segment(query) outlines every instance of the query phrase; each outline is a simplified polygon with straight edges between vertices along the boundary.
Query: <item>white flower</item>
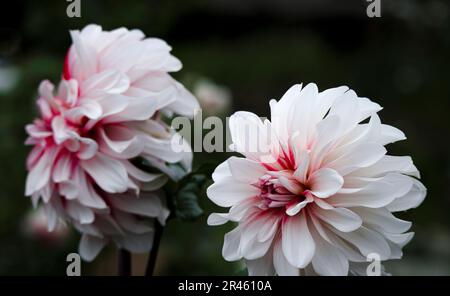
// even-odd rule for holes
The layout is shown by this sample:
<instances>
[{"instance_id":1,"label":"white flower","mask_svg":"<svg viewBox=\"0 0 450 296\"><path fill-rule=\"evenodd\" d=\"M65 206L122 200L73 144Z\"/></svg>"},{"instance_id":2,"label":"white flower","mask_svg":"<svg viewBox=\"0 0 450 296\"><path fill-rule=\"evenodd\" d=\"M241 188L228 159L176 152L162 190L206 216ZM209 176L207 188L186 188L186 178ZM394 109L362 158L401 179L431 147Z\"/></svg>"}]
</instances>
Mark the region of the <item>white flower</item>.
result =
<instances>
[{"instance_id":1,"label":"white flower","mask_svg":"<svg viewBox=\"0 0 450 296\"><path fill-rule=\"evenodd\" d=\"M426 194L426 188L416 179L420 176L410 157L386 155L385 145L405 139L404 134L396 128L381 123L377 113L383 108L368 99L358 97L355 92L343 86L319 92L315 84L309 84L302 89L301 85L294 85L279 101L271 100L271 120L262 121L255 114L247 112L237 112L230 119L230 127L234 149L246 158L232 157L217 167L213 175L214 184L209 187L207 192L210 199L219 206L230 208L228 213L212 213L208 219L208 225L218 225L230 221L237 222L237 228L226 234L222 253L225 260L232 261L244 258L250 275L337 275L358 274L362 263L370 253L377 253L382 260L402 258L402 247L411 240L413 233L407 232L412 223L395 218L391 213L416 207L422 202Z\"/></svg>"},{"instance_id":2,"label":"white flower","mask_svg":"<svg viewBox=\"0 0 450 296\"><path fill-rule=\"evenodd\" d=\"M171 165L179 163L188 171L191 165L192 153L189 149L179 149L173 146L176 142L188 147L186 142L173 140L177 136L160 118L161 113L176 113L192 117L198 105L194 97L167 73L181 69L180 61L170 54L171 49L162 39L144 38L142 31L123 28L108 32L95 25L89 25L81 31L71 31L73 43L66 56L63 73L63 78L56 91L49 81L42 82L39 88L38 106L41 116L25 128L29 135L27 144L34 146L27 160L28 177L26 183L26 195L31 196L35 207L40 200L47 213L50 231L54 228L59 218L70 221L83 235L80 244L80 254L86 260L92 260L107 242L113 241L120 247L133 252L144 252L150 249L153 237L153 224L156 217L163 225L170 212L165 205L163 191L158 191L168 180L167 175L175 179L180 177ZM137 167L133 161L136 157L144 159L152 166L159 169L163 173L149 173Z\"/></svg>"}]
</instances>

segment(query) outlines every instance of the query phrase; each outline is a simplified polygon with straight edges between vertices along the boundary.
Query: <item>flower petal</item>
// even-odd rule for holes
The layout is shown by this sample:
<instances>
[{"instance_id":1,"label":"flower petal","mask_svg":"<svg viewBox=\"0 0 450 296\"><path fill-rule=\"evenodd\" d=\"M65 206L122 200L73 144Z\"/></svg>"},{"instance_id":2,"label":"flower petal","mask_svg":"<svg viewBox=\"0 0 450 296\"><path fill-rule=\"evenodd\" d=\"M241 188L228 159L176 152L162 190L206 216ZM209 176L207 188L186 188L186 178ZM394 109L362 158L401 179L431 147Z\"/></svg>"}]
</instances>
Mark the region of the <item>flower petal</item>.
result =
<instances>
[{"instance_id":1,"label":"flower petal","mask_svg":"<svg viewBox=\"0 0 450 296\"><path fill-rule=\"evenodd\" d=\"M388 210L394 212L400 211L404 211L409 209L418 207L423 201L426 195L427 191L426 187L422 183L418 181L413 179L413 185L410 191L403 195L397 198L391 203L387 207Z\"/></svg>"},{"instance_id":2,"label":"flower petal","mask_svg":"<svg viewBox=\"0 0 450 296\"><path fill-rule=\"evenodd\" d=\"M344 208L323 209L317 206L312 209L313 214L320 219L325 222L337 229L344 232L348 232L353 231L359 228L362 224L362 220L360 216L349 210Z\"/></svg>"},{"instance_id":3,"label":"flower petal","mask_svg":"<svg viewBox=\"0 0 450 296\"><path fill-rule=\"evenodd\" d=\"M261 176L262 176L266 173L266 169L259 163L250 159L234 157L234 156L227 160L230 170L234 178L242 182L251 184L257 182Z\"/></svg>"},{"instance_id":4,"label":"flower petal","mask_svg":"<svg viewBox=\"0 0 450 296\"><path fill-rule=\"evenodd\" d=\"M79 253L83 260L90 262L91 261L97 256L106 244L106 242L104 239L85 234L81 236L81 239L79 245Z\"/></svg>"},{"instance_id":5,"label":"flower petal","mask_svg":"<svg viewBox=\"0 0 450 296\"><path fill-rule=\"evenodd\" d=\"M341 175L334 170L329 168L324 168L314 172L308 179L308 185L310 186L310 190L313 195L321 198L325 198L334 195L343 186L344 180Z\"/></svg>"},{"instance_id":6,"label":"flower petal","mask_svg":"<svg viewBox=\"0 0 450 296\"><path fill-rule=\"evenodd\" d=\"M305 214L299 215L287 218L283 221L282 230L282 247L284 255L289 263L298 268L305 268L311 261L315 252L315 244L308 229Z\"/></svg>"},{"instance_id":7,"label":"flower petal","mask_svg":"<svg viewBox=\"0 0 450 296\"><path fill-rule=\"evenodd\" d=\"M125 168L120 161L116 160L105 155L100 153L99 153L94 157L87 160L81 160L80 164L102 189L106 191L111 193L115 193L124 192L128 187L128 179L127 172Z\"/></svg>"},{"instance_id":8,"label":"flower petal","mask_svg":"<svg viewBox=\"0 0 450 296\"><path fill-rule=\"evenodd\" d=\"M273 262L276 273L280 276L298 276L299 274L299 269L288 262L283 252L281 240L277 240L274 247L273 256Z\"/></svg>"},{"instance_id":9,"label":"flower petal","mask_svg":"<svg viewBox=\"0 0 450 296\"><path fill-rule=\"evenodd\" d=\"M236 228L226 234L225 234L223 247L222 251L222 255L226 261L234 261L238 260L242 258L242 256L240 253L240 241L241 233L239 227L236 227Z\"/></svg>"},{"instance_id":10,"label":"flower petal","mask_svg":"<svg viewBox=\"0 0 450 296\"><path fill-rule=\"evenodd\" d=\"M345 276L348 274L349 266L349 261L341 251L336 247L330 244L323 239L316 231L312 231L312 235L316 244L316 253L312 260L312 265L316 273L320 275L327 276Z\"/></svg>"},{"instance_id":11,"label":"flower petal","mask_svg":"<svg viewBox=\"0 0 450 296\"><path fill-rule=\"evenodd\" d=\"M29 196L33 193L41 189L46 185L50 178L51 174L51 170L53 162L57 154L58 148L56 147L52 147L43 153L42 155L33 167L28 174L26 182L26 186L25 195Z\"/></svg>"},{"instance_id":12,"label":"flower petal","mask_svg":"<svg viewBox=\"0 0 450 296\"><path fill-rule=\"evenodd\" d=\"M260 190L257 188L248 184L236 182L234 178L230 177L226 177L219 182L212 184L207 190L207 194L209 198L215 203L220 206L225 207L229 207L245 199L259 194Z\"/></svg>"},{"instance_id":13,"label":"flower petal","mask_svg":"<svg viewBox=\"0 0 450 296\"><path fill-rule=\"evenodd\" d=\"M411 189L413 182L410 177L394 174L389 174L382 179L370 183L362 189L349 193L338 193L327 199L329 203L337 207L353 207L362 206L372 208L377 208L385 206L389 204L397 198L405 194Z\"/></svg>"}]
</instances>

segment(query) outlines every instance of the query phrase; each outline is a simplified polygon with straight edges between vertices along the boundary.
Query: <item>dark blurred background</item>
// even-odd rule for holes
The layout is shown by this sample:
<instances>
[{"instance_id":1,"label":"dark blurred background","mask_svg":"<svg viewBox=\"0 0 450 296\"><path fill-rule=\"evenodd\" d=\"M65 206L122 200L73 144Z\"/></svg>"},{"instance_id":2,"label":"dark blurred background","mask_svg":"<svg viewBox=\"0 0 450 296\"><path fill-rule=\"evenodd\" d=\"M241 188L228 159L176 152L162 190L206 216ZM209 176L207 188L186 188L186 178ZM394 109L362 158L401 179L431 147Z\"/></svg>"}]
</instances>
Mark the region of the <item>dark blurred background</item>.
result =
<instances>
[{"instance_id":1,"label":"dark blurred background","mask_svg":"<svg viewBox=\"0 0 450 296\"><path fill-rule=\"evenodd\" d=\"M142 1L107 1L81 0L81 18L69 18L66 14L67 1L29 1L2 2L0 20L0 275L65 275L66 254L77 250L78 234L68 228L48 236L42 228L43 217L31 211L31 201L24 196L25 160L29 149L23 145L25 138L24 126L36 115L35 101L38 84L43 79L59 80L65 53L71 42L68 29L80 29L90 23L98 23L108 30L122 26L141 29L148 36L164 38L174 48L172 53L183 61L184 69L174 75L196 93L196 80L202 79L219 85L207 94L232 101L232 109L217 111L223 115L236 110L248 110L263 116L268 114L268 99L278 98L295 82L316 82L321 90L345 84L382 105L384 109L380 114L383 122L396 126L406 133L408 140L389 146L390 154L412 156L422 175L422 180L428 189L428 197L419 208L399 215L412 221L416 237L404 249L404 259L387 263L387 269L395 275L450 275L450 120L448 114L450 107L450 2L443 0L418 1L414 0L381 1L381 18L369 18L366 14L367 1L361 0L342 1L322 0L294 1L246 0ZM221 256L223 235L231 226L207 227L205 215L194 223L171 221L165 231L156 272L161 275L216 275L239 274L243 267L238 263L226 263ZM82 263L82 273L107 275L116 273L115 248L109 247L92 263ZM222 161L228 155L195 153L196 163ZM142 274L146 260L145 255L134 255L135 274ZM201 196L199 201L207 214L216 209L205 196Z\"/></svg>"}]
</instances>

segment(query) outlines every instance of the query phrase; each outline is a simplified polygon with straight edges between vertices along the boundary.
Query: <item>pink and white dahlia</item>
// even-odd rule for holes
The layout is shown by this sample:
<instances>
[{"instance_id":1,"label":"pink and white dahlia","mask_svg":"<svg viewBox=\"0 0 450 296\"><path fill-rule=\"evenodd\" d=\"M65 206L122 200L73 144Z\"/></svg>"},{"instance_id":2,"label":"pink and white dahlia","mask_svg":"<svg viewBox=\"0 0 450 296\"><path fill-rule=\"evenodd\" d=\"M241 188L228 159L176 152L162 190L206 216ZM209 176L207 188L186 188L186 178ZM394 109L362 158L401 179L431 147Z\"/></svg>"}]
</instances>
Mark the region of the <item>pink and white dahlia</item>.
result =
<instances>
[{"instance_id":1,"label":"pink and white dahlia","mask_svg":"<svg viewBox=\"0 0 450 296\"><path fill-rule=\"evenodd\" d=\"M377 113L383 108L368 99L358 97L355 92L343 86L319 92L315 84L309 84L302 89L302 85L294 85L279 101L271 100L271 120L262 120L251 112L236 112L229 121L234 150L246 157L232 157L217 167L213 175L214 184L209 187L207 192L210 199L219 206L230 208L228 213L212 213L208 219L209 225L219 225L229 221L238 222L237 227L225 235L222 255L228 262L244 258L250 275L343 275L364 273L365 269L360 267L371 253L377 254L381 260L402 258L402 247L411 240L413 233L407 232L412 223L395 218L392 213L416 207L422 202L426 194L426 188L416 179L420 176L410 157L386 155L385 145L405 139L404 134L396 128L381 123Z\"/></svg>"},{"instance_id":2,"label":"pink and white dahlia","mask_svg":"<svg viewBox=\"0 0 450 296\"><path fill-rule=\"evenodd\" d=\"M73 44L68 50L64 65L63 76L56 91L50 81L43 81L39 88L38 106L41 116L25 128L30 136L25 143L34 146L27 160L28 176L26 182L26 195L31 197L35 207L40 200L47 213L50 231L54 228L59 218L70 221L82 234L79 251L85 260L92 260L107 242L113 241L120 247L133 252L149 251L152 243L154 218L164 223L169 213L160 190L169 177L175 178L179 177L171 164L181 164L186 171L190 169L192 154L183 148L173 148L174 143L187 144L172 137L180 137L168 128L159 117L163 113L175 113L191 117L198 105L194 97L167 73L180 70L181 62L169 53L171 49L164 41L154 38L145 38L141 31L122 28L111 31L103 31L98 25L89 25L81 31L71 31ZM160 173L149 173L137 167L133 161L137 158L145 159L149 165L158 169Z\"/></svg>"}]
</instances>

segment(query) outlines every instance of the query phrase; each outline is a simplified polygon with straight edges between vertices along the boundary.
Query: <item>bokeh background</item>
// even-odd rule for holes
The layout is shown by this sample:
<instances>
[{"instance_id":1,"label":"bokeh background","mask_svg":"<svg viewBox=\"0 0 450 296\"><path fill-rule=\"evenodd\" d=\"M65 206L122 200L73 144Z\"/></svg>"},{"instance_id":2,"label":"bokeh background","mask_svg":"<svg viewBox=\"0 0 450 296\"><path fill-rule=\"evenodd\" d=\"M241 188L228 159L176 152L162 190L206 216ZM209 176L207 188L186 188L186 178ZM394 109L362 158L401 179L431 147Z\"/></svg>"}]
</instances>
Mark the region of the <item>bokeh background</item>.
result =
<instances>
[{"instance_id":1,"label":"bokeh background","mask_svg":"<svg viewBox=\"0 0 450 296\"><path fill-rule=\"evenodd\" d=\"M389 146L391 155L412 155L429 195L420 207L399 215L412 221L416 236L404 250L404 259L387 263L387 270L396 275L450 275L450 82L450 2L443 0L418 1L414 0L381 1L382 18L368 18L366 14L367 1L363 0L334 1L330 0L289 1L249 0L139 1L107 1L81 0L81 18L68 18L66 14L67 1L10 1L0 14L0 275L65 275L67 253L77 251L78 234L67 227L50 236L43 231L43 217L31 211L31 201L24 196L25 160L28 150L23 144L25 137L24 126L36 115L35 102L38 83L44 79L59 80L65 53L70 43L68 30L81 28L90 23L98 23L108 30L122 26L141 29L148 36L163 38L174 47L173 52L184 64L183 70L173 75L204 99L205 111L230 115L233 110L248 110L264 116L268 114L268 100L279 97L293 84L300 82L316 82L321 90L343 84L352 87L359 95L369 97L384 106L381 116L382 120L403 130L409 139ZM232 226L207 227L205 215L196 221L189 223L173 220L165 230L156 271L161 275L229 275L242 273L242 264L225 262L221 256L223 235ZM112 275L116 273L116 250L110 246L92 263L82 263L82 274ZM219 163L228 156L223 153L195 153L196 165L205 162ZM146 254L133 256L135 274L143 274L146 258ZM212 212L215 208L203 194L199 199L205 213Z\"/></svg>"}]
</instances>

